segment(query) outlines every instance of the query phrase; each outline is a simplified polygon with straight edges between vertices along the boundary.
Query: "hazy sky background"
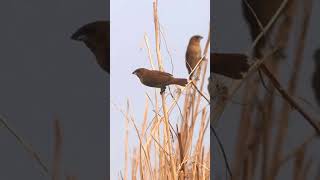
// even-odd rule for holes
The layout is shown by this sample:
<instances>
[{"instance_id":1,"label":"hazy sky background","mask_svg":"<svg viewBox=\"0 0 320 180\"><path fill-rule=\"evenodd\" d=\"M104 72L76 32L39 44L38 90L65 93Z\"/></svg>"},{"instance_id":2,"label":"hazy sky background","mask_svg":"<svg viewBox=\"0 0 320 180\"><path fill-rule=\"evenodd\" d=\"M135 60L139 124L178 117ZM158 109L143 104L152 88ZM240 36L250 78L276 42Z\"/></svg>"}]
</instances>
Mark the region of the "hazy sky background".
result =
<instances>
[{"instance_id":1,"label":"hazy sky background","mask_svg":"<svg viewBox=\"0 0 320 180\"><path fill-rule=\"evenodd\" d=\"M150 66L144 42L144 32L148 35L153 56L156 65L156 59L154 37L154 29L152 0L133 1L123 0L111 0L111 83L111 102L125 110L127 97L129 98L133 113L136 119L136 123L141 127L145 101L145 92L153 95L154 90L141 84L139 80L132 72L136 69L141 67L150 68ZM177 77L183 77L187 78L187 71L185 65L185 54L187 43L192 35L199 34L204 37L202 44L203 49L208 36L210 18L210 0L189 0L181 1L161 0L158 7L159 15L159 19L165 34L168 47L172 56L174 69L173 75ZM125 120L122 114L111 104L111 159L112 164L111 169L111 179L117 178L121 170L123 173L124 163L124 150ZM137 147L137 137L133 127L134 126L130 126L130 150L129 165L132 157L132 153L133 147ZM171 73L171 65L169 56L163 45L162 50L163 60L165 64L165 70ZM178 119L180 114L176 113L172 119ZM153 113L149 113L149 121Z\"/></svg>"},{"instance_id":2,"label":"hazy sky background","mask_svg":"<svg viewBox=\"0 0 320 180\"><path fill-rule=\"evenodd\" d=\"M95 62L94 56L83 44L70 40L71 34L82 25L97 20L107 20L109 16L109 9L107 0L72 0L64 1L34 0L25 1L19 0L6 0L0 2L0 20L2 24L0 31L1 36L0 49L0 114L6 117L9 123L40 155L50 167L52 151L52 125L55 118L60 120L63 131L63 173L77 176L79 180L96 179L105 179L107 164L106 158L107 154L107 129L108 93L107 86L109 77ZM30 156L6 129L0 127L0 179L7 180L29 179L36 180L47 179L41 175L41 169Z\"/></svg>"},{"instance_id":3,"label":"hazy sky background","mask_svg":"<svg viewBox=\"0 0 320 180\"><path fill-rule=\"evenodd\" d=\"M213 28L211 51L218 52L229 52L246 53L251 44L251 41L249 37L247 26L242 15L241 6L241 1L225 0L214 0L211 5L211 19L214 30ZM320 41L319 37L320 27L318 22L319 16L319 1L313 1L313 12L306 40L304 59L300 73L298 86L296 91L298 102L304 106L311 114L319 119L320 115L320 111L319 107L314 100L314 96L311 87L311 77L314 70L313 67L313 60L312 56L315 49L320 47ZM238 104L232 104L231 102L219 121L220 122L217 128L220 137L224 144L226 152L231 163L234 153L235 138L237 134L239 118L241 106ZM314 131L306 122L301 115L296 112L290 114L289 127L289 136L285 146L286 151L290 150L303 142L306 137ZM282 63L282 72L284 76L280 79L282 84L286 85L290 71L293 65L292 60L292 56L290 55L287 61ZM320 160L319 155L320 144L319 141L314 141L314 143L310 146L308 156L313 158L315 165L318 165ZM214 156L214 166L211 172L219 173L220 175L225 173L225 167L220 165L223 163L218 156ZM292 171L292 166L290 164L285 166L282 174L280 174L279 179L291 179ZM233 99L236 102L241 102L242 93L240 90ZM301 98L305 99L313 105L311 106L305 103ZM312 168L312 174L320 169ZM296 37L299 35L297 31L292 37ZM215 151L216 153L218 151L216 146Z\"/></svg>"}]
</instances>

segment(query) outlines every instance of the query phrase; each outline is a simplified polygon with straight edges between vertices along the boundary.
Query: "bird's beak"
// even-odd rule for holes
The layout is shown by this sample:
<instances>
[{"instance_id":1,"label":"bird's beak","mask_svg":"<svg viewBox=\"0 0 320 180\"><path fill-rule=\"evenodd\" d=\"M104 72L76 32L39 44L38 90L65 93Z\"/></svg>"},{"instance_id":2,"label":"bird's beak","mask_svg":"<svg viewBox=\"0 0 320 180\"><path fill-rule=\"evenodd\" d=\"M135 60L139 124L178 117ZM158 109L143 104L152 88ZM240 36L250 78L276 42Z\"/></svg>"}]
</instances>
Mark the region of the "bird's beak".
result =
<instances>
[{"instance_id":1,"label":"bird's beak","mask_svg":"<svg viewBox=\"0 0 320 180\"><path fill-rule=\"evenodd\" d=\"M132 71L132 74L136 74L135 70L133 73Z\"/></svg>"},{"instance_id":2,"label":"bird's beak","mask_svg":"<svg viewBox=\"0 0 320 180\"><path fill-rule=\"evenodd\" d=\"M71 37L72 40L81 41L85 42L86 40L87 42L88 38L86 35L79 35L76 33L74 33Z\"/></svg>"}]
</instances>

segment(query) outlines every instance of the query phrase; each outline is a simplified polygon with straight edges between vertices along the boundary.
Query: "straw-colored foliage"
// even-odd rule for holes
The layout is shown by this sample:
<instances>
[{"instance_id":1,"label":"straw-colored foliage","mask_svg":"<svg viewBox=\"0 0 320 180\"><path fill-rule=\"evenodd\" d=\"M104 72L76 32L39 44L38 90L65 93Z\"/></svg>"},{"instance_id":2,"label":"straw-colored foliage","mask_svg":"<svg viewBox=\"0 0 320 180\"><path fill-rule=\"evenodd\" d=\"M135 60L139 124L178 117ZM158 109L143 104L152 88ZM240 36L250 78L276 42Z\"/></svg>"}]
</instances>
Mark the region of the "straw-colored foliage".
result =
<instances>
[{"instance_id":1,"label":"straw-colored foliage","mask_svg":"<svg viewBox=\"0 0 320 180\"><path fill-rule=\"evenodd\" d=\"M134 149L133 154L129 154L128 145L128 132L126 135L125 167L121 174L120 179L136 179L155 180L164 179L168 180L189 179L210 179L210 147L208 143L203 143L209 131L209 101L208 94L204 85L208 77L206 77L207 61L210 38L209 35L202 59L195 69L198 79L191 81L184 87L171 86L164 94L160 95L160 91L155 89L154 96L146 95L145 108L144 116L142 125L136 124L135 118L130 112L130 107L128 102L127 110L124 112L127 125L132 125L138 140L138 144ZM145 42L151 67L158 70L164 70L160 48L160 40L162 37L158 17L157 1L153 2L156 50L157 64L152 58L149 42L149 38L145 34ZM179 122L175 122L174 118L178 113L180 118ZM147 114L152 111L152 116L149 120ZM131 169L130 173L127 172Z\"/></svg>"}]
</instances>

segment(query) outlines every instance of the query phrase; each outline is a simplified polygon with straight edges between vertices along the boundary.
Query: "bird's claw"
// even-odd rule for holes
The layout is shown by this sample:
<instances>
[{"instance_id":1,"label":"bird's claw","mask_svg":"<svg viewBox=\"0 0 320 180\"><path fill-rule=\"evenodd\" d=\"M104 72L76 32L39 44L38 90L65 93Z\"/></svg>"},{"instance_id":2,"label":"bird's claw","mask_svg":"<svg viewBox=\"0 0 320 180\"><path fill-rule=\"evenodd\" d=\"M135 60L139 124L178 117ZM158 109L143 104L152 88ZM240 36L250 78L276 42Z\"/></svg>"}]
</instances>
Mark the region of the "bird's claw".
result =
<instances>
[{"instance_id":1,"label":"bird's claw","mask_svg":"<svg viewBox=\"0 0 320 180\"><path fill-rule=\"evenodd\" d=\"M160 95L162 95L165 91L166 88L164 87L165 88L161 88Z\"/></svg>"}]
</instances>

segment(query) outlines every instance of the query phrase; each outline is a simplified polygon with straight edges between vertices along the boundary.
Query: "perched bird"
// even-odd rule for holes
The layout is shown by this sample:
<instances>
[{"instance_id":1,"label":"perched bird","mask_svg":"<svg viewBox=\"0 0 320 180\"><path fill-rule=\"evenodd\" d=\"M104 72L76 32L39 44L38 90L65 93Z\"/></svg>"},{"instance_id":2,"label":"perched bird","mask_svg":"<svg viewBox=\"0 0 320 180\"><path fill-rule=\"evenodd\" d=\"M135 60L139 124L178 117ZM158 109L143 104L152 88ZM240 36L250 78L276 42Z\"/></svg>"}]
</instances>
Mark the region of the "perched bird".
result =
<instances>
[{"instance_id":1,"label":"perched bird","mask_svg":"<svg viewBox=\"0 0 320 180\"><path fill-rule=\"evenodd\" d=\"M250 66L249 67L248 61L248 57L247 56L243 54L221 53L211 53L210 56L210 68L211 72L226 76L227 77L234 79L242 79L243 77L243 73L247 72Z\"/></svg>"},{"instance_id":2,"label":"perched bird","mask_svg":"<svg viewBox=\"0 0 320 180\"><path fill-rule=\"evenodd\" d=\"M107 21L97 21L85 25L78 29L70 38L74 40L83 42L92 52L95 55L97 62L103 70L108 72L109 74L110 72L110 47L109 43L110 39L110 23Z\"/></svg>"},{"instance_id":3,"label":"perched bird","mask_svg":"<svg viewBox=\"0 0 320 180\"><path fill-rule=\"evenodd\" d=\"M247 72L249 68L250 67L248 63L247 56L246 56L242 54L231 54L221 53L211 53L210 56L211 62L210 60L211 70L213 72L234 79L240 79L244 76L241 74ZM199 35L195 35L190 38L186 53L186 65L189 75L198 63L201 58L201 53L202 55L201 49L200 42L203 37ZM193 73L189 76L189 80L191 78Z\"/></svg>"},{"instance_id":4,"label":"perched bird","mask_svg":"<svg viewBox=\"0 0 320 180\"><path fill-rule=\"evenodd\" d=\"M176 84L181 86L185 86L188 82L188 80L187 79L179 78L174 78L173 75L165 72L154 70L150 70L143 68L138 68L140 69L136 69L132 74L134 74L140 79L141 83L147 86L152 87L161 88L161 93L163 93L167 85Z\"/></svg>"},{"instance_id":5,"label":"perched bird","mask_svg":"<svg viewBox=\"0 0 320 180\"><path fill-rule=\"evenodd\" d=\"M200 42L203 37L199 35L195 35L191 37L188 44L185 56L186 66L188 71L189 77L190 80L193 74L194 73L190 74L197 64L201 58L201 49Z\"/></svg>"},{"instance_id":6,"label":"perched bird","mask_svg":"<svg viewBox=\"0 0 320 180\"><path fill-rule=\"evenodd\" d=\"M275 0L264 1L258 0L242 0L242 8L243 14L247 23L249 27L251 38L254 40L262 31L262 27L265 27L280 6L282 2L283 1ZM269 39L269 30L260 40L255 47L253 56L259 58L263 57L262 56L262 48L265 47L267 39Z\"/></svg>"},{"instance_id":7,"label":"perched bird","mask_svg":"<svg viewBox=\"0 0 320 180\"><path fill-rule=\"evenodd\" d=\"M320 107L320 49L318 49L314 54L315 70L313 74L312 81L312 86L315 96L317 102Z\"/></svg>"}]
</instances>

